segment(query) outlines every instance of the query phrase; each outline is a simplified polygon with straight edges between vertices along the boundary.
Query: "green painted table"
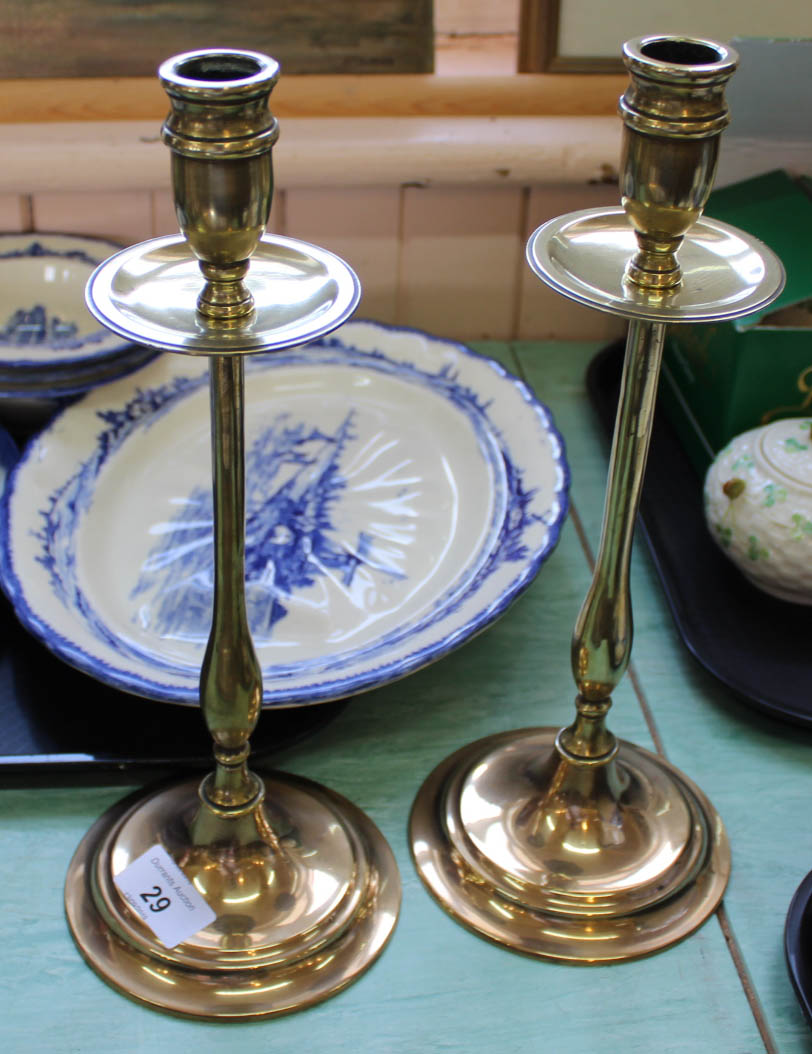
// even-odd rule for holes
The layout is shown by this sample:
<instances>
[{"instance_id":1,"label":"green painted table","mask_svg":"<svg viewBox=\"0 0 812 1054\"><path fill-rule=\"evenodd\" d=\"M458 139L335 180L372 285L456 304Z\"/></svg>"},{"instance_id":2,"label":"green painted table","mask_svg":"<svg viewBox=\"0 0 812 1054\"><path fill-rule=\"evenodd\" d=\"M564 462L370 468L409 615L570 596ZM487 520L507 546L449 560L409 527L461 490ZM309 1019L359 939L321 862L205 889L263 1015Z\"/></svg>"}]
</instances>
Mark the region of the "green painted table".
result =
<instances>
[{"instance_id":1,"label":"green painted table","mask_svg":"<svg viewBox=\"0 0 812 1054\"><path fill-rule=\"evenodd\" d=\"M571 628L589 581L590 551L598 542L608 446L588 404L582 378L596 344L477 344L528 381L551 410L565 439L572 473L572 512L556 550L531 587L491 629L435 665L396 684L354 699L335 722L274 760L277 766L327 783L366 810L387 836L400 863L405 891L399 926L381 958L358 982L334 998L303 1013L257 1023L211 1024L180 1020L146 1009L113 992L83 963L70 938L62 914L62 879L74 848L93 820L129 788L55 778L49 787L8 786L1 791L0 1037L9 1052L211 1052L227 1049L332 1052L568 1052L572 1054L704 1052L740 1054L809 1052L811 1036L794 999L783 958L783 923L792 894L812 864L812 734L753 713L700 669L679 641L643 543L638 544L632 569L636 633L631 673L618 690L610 724L617 735L662 751L702 787L722 814L733 846L733 876L721 911L685 942L648 959L606 967L573 967L522 958L482 941L451 921L425 892L411 865L406 837L406 820L416 789L432 767L452 750L484 734L529 725L561 725L571 720L574 689L568 667Z\"/></svg>"}]
</instances>

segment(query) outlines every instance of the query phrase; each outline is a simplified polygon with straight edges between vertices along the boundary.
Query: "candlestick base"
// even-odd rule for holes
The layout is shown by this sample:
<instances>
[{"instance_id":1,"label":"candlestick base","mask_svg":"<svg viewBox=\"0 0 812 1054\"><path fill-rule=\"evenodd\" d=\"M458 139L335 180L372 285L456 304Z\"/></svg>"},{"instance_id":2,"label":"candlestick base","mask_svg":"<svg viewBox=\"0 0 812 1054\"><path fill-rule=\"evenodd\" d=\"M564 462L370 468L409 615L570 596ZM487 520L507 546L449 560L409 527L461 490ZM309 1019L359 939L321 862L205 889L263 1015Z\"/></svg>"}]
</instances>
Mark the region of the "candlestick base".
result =
<instances>
[{"instance_id":1,"label":"candlestick base","mask_svg":"<svg viewBox=\"0 0 812 1054\"><path fill-rule=\"evenodd\" d=\"M496 734L466 746L439 764L420 789L410 818L410 840L416 868L429 891L452 916L479 935L527 955L584 963L602 963L639 957L659 950L691 934L717 907L730 874L730 851L722 822L710 802L694 784L665 760L622 740L616 754L590 761L576 761L557 747L557 729L541 728Z\"/></svg>"},{"instance_id":2,"label":"candlestick base","mask_svg":"<svg viewBox=\"0 0 812 1054\"><path fill-rule=\"evenodd\" d=\"M81 841L68 870L65 899L67 917L74 939L88 963L111 985L139 1001L173 1013L205 1019L238 1019L280 1014L317 1003L354 981L379 955L394 929L400 904L400 880L392 853L380 832L361 810L339 795L306 779L274 773L261 777L259 799L242 810L216 812L201 803L198 780L189 780L123 800L102 816ZM119 892L114 880L132 861L157 844L164 848L217 916L212 923L171 949L164 946Z\"/></svg>"}]
</instances>

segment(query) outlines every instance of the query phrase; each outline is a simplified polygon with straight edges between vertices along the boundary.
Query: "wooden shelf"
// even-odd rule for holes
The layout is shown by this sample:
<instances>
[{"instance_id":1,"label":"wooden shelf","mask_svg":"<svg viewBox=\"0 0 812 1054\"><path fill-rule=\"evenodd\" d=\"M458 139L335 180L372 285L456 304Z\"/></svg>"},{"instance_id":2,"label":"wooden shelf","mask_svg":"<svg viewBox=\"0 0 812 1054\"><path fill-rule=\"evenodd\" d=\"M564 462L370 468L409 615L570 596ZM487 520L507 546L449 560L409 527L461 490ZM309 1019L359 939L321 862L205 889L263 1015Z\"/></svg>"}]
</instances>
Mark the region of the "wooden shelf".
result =
<instances>
[{"instance_id":1,"label":"wooden shelf","mask_svg":"<svg viewBox=\"0 0 812 1054\"><path fill-rule=\"evenodd\" d=\"M281 117L500 116L615 116L618 100L627 80L626 76L519 74L508 76L379 75L291 76L281 79L270 100L274 113ZM160 120L167 111L166 95L155 77L135 78L43 78L0 80L0 96L4 101L1 124L87 121Z\"/></svg>"}]
</instances>

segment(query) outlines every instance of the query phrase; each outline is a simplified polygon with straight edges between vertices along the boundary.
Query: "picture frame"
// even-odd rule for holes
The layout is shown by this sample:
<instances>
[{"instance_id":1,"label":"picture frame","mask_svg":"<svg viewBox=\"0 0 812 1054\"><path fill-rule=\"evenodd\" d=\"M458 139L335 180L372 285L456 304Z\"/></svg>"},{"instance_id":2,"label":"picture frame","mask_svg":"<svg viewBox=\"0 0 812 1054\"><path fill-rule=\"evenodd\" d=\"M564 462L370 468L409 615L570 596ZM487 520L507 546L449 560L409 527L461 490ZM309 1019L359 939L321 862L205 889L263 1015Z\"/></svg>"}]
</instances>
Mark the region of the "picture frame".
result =
<instances>
[{"instance_id":1,"label":"picture frame","mask_svg":"<svg viewBox=\"0 0 812 1054\"><path fill-rule=\"evenodd\" d=\"M663 0L617 0L611 5L590 0L521 0L518 54L518 71L524 73L622 73L624 68L620 57L623 41L648 34L660 33L706 38L726 43L736 38L803 39L812 38L812 5L797 4L796 0L777 0L766 6L758 0L719 0L711 5L705 0L681 0L679 5Z\"/></svg>"}]
</instances>

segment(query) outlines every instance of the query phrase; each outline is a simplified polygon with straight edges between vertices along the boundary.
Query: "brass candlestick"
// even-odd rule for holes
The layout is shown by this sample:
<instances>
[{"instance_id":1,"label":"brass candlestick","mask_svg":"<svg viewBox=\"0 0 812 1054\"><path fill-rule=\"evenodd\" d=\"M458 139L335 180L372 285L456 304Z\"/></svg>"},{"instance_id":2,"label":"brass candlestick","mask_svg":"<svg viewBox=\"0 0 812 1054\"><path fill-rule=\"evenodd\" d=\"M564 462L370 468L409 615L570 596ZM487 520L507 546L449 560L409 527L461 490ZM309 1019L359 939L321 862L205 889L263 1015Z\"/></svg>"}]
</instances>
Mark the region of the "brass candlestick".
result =
<instances>
[{"instance_id":1,"label":"brass candlestick","mask_svg":"<svg viewBox=\"0 0 812 1054\"><path fill-rule=\"evenodd\" d=\"M276 1014L318 1002L352 981L374 961L391 934L399 911L400 881L390 849L372 821L342 797L310 781L281 774L260 777L248 770L249 737L259 717L263 684L246 617L245 582L243 354L300 344L333 330L355 310L360 290L355 274L336 256L304 243L264 235L272 194L271 148L279 132L266 104L279 70L273 59L247 51L200 51L169 59L159 72L173 107L162 132L171 149L177 215L183 235L151 240L118 253L97 270L88 284L88 305L103 324L132 340L158 348L210 356L215 586L212 627L201 675L201 708L214 741L215 771L202 781L190 780L136 796L111 808L84 837L69 867L65 908L72 933L85 958L109 983L141 1001L185 1015L227 1019ZM143 892L140 914L118 889L128 867L145 852L165 850L187 881L214 914L214 920L170 949L141 918L171 907L170 888L161 882Z\"/></svg>"},{"instance_id":2,"label":"brass candlestick","mask_svg":"<svg viewBox=\"0 0 812 1054\"><path fill-rule=\"evenodd\" d=\"M658 950L691 933L718 906L729 876L730 854L722 822L704 794L668 761L615 737L605 724L613 692L629 664L632 640L629 570L633 532L647 456L666 323L728 320L758 310L777 296L784 282L781 264L765 246L729 226L700 217L712 185L720 134L729 119L722 92L738 61L732 49L708 41L648 36L623 47L632 82L619 103L625 126L621 168L622 208L583 211L559 218L540 227L529 240L528 261L540 278L568 297L630 319L623 379L610 463L601 540L592 583L576 623L572 645L572 666L577 689L575 722L565 729L529 729L489 737L464 748L439 765L420 790L412 812L410 833L414 860L424 883L454 917L484 937L531 955L591 963L631 958Z\"/></svg>"}]
</instances>

